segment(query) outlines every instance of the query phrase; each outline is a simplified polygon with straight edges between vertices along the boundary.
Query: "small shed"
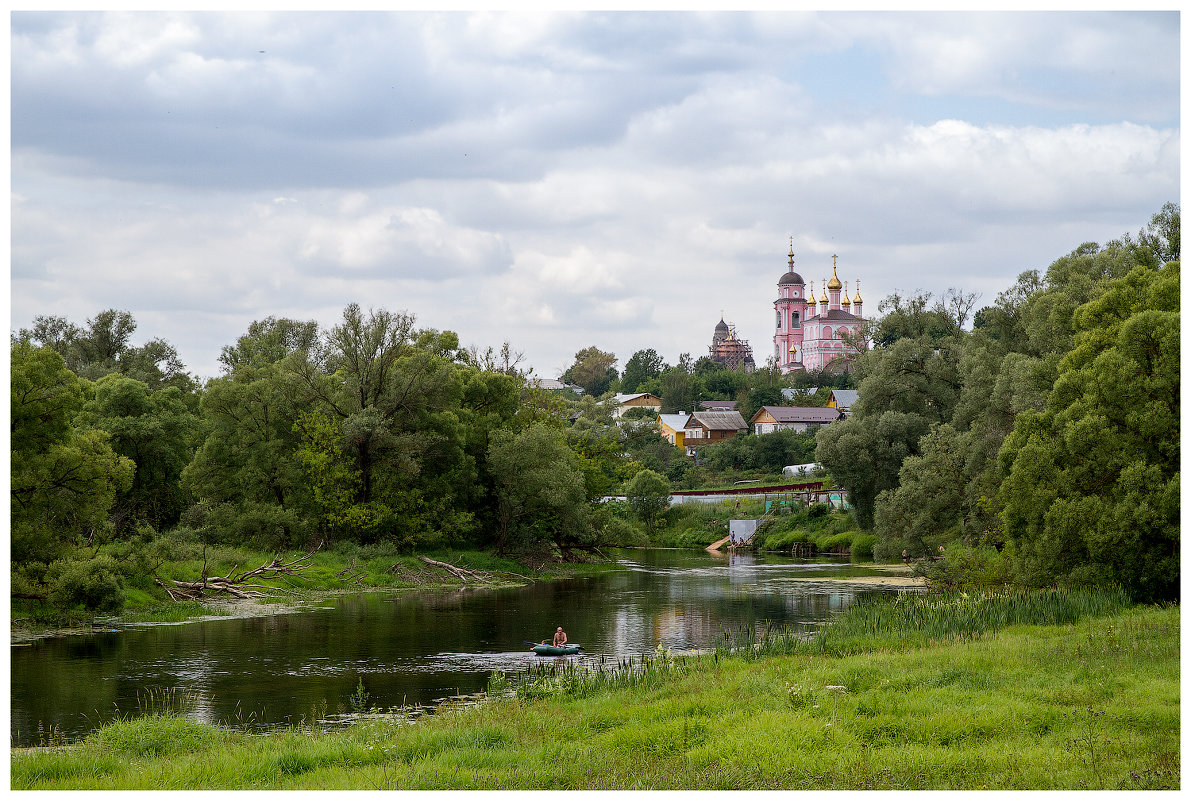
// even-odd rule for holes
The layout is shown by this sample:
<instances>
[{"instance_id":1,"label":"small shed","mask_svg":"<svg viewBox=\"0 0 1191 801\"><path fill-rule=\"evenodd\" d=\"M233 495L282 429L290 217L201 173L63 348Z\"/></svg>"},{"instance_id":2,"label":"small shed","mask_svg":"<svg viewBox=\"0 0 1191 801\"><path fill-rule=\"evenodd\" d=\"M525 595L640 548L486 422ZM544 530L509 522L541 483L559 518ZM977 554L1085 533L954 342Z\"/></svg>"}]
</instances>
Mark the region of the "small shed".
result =
<instances>
[{"instance_id":1,"label":"small shed","mask_svg":"<svg viewBox=\"0 0 1191 801\"><path fill-rule=\"evenodd\" d=\"M732 546L744 546L751 545L755 537L758 526L760 521L756 519L747 519L743 520L729 520L729 530L730 542Z\"/></svg>"}]
</instances>

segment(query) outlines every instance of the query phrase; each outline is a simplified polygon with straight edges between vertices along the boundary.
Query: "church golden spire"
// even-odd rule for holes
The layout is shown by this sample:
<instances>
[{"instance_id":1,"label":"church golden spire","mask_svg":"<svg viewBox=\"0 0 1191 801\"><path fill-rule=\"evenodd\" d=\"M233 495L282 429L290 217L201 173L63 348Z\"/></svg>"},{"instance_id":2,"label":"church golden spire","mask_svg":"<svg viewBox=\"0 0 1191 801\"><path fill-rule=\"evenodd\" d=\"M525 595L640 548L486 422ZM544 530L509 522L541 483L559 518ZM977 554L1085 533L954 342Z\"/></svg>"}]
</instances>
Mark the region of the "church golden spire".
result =
<instances>
[{"instance_id":1,"label":"church golden spire","mask_svg":"<svg viewBox=\"0 0 1191 801\"><path fill-rule=\"evenodd\" d=\"M833 254L833 277L827 285L828 289L833 291L841 289L842 285L836 273L836 265L837 255Z\"/></svg>"},{"instance_id":2,"label":"church golden spire","mask_svg":"<svg viewBox=\"0 0 1191 801\"><path fill-rule=\"evenodd\" d=\"M845 310L851 305L850 301L848 297L847 280L844 283L844 290L842 296L841 305Z\"/></svg>"}]
</instances>

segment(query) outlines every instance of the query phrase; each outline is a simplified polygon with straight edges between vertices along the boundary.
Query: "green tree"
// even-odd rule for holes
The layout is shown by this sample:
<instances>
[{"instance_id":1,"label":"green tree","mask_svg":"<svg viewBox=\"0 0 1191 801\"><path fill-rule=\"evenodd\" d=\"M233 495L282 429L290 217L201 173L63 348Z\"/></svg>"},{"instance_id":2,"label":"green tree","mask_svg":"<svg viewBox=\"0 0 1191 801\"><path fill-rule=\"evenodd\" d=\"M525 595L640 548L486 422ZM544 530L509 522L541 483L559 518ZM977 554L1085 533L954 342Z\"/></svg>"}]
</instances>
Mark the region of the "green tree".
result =
<instances>
[{"instance_id":1,"label":"green tree","mask_svg":"<svg viewBox=\"0 0 1191 801\"><path fill-rule=\"evenodd\" d=\"M11 558L14 563L33 562L48 563L62 553L64 547L89 539L105 526L107 515L118 493L131 486L135 465L112 450L103 431L78 431L74 420L83 407L88 385L65 367L62 357L49 347L33 347L29 342L17 341L10 348L11 458L10 462L11 534Z\"/></svg>"},{"instance_id":2,"label":"green tree","mask_svg":"<svg viewBox=\"0 0 1191 801\"><path fill-rule=\"evenodd\" d=\"M691 412L696 411L695 406L702 394L702 388L699 380L688 371L678 366L665 368L659 379L660 383L661 412L669 414L681 411Z\"/></svg>"},{"instance_id":3,"label":"green tree","mask_svg":"<svg viewBox=\"0 0 1191 801\"><path fill-rule=\"evenodd\" d=\"M197 500L181 521L211 538L253 543L262 548L287 548L308 544L315 535L319 512L298 453L302 439L295 425L300 413L313 411L296 373L295 363L306 363L306 353L319 347L317 323L271 318L253 322L233 346L224 347L220 359L226 374L207 382L200 405L206 436L182 476L183 485Z\"/></svg>"},{"instance_id":4,"label":"green tree","mask_svg":"<svg viewBox=\"0 0 1191 801\"><path fill-rule=\"evenodd\" d=\"M115 452L131 460L136 466L131 486L118 497L113 513L117 533L134 529L137 522L146 522L159 529L176 523L187 502L180 480L181 473L192 458L199 435L199 420L188 408L181 390L173 385L154 391L145 382L114 373L97 380L94 386L94 396L85 406L81 419L89 427L105 431Z\"/></svg>"},{"instance_id":5,"label":"green tree","mask_svg":"<svg viewBox=\"0 0 1191 801\"><path fill-rule=\"evenodd\" d=\"M499 552L533 551L551 545L565 549L585 542L590 532L589 515L583 477L561 431L547 424L537 423L520 432L503 429L492 432L487 461L494 483L498 532L495 545Z\"/></svg>"},{"instance_id":6,"label":"green tree","mask_svg":"<svg viewBox=\"0 0 1191 801\"><path fill-rule=\"evenodd\" d=\"M1042 412L1023 411L1000 453L1002 517L1007 534L1017 548L1022 579L1033 584L1065 581L1079 584L1117 582L1142 601L1178 599L1179 589L1179 263L1170 262L1159 268L1140 266L1108 285L1107 292L1073 312L1077 346L1060 362L1058 379Z\"/></svg>"},{"instance_id":7,"label":"green tree","mask_svg":"<svg viewBox=\"0 0 1191 801\"><path fill-rule=\"evenodd\" d=\"M949 425L935 425L916 445L921 455L906 457L900 466L898 486L881 492L875 508L875 533L886 546L883 550L886 558L894 557L903 547L914 559L926 555L934 549L930 546L948 535L958 533L963 522L965 478L963 472L963 445L956 440L963 438Z\"/></svg>"},{"instance_id":8,"label":"green tree","mask_svg":"<svg viewBox=\"0 0 1191 801\"><path fill-rule=\"evenodd\" d=\"M658 378L666 366L664 360L653 348L636 351L626 363L621 380L620 391L624 393L636 393L640 385L651 379Z\"/></svg>"},{"instance_id":9,"label":"green tree","mask_svg":"<svg viewBox=\"0 0 1191 801\"><path fill-rule=\"evenodd\" d=\"M713 361L708 357L702 357L695 362L694 375L702 384L709 396L714 399L727 400L734 399L738 393L747 389L750 383L749 378L742 370L730 370L722 363Z\"/></svg>"},{"instance_id":10,"label":"green tree","mask_svg":"<svg viewBox=\"0 0 1191 801\"><path fill-rule=\"evenodd\" d=\"M197 390L197 382L187 372L175 348L162 339L153 339L138 347L131 346L131 338L137 327L132 313L108 308L89 320L84 329L61 317L53 316L37 316L31 329L21 329L19 339L50 347L62 356L68 369L85 379L96 380L110 373L118 372L148 384L154 389L175 386L189 395Z\"/></svg>"},{"instance_id":11,"label":"green tree","mask_svg":"<svg viewBox=\"0 0 1191 801\"><path fill-rule=\"evenodd\" d=\"M287 318L270 317L251 323L246 333L237 339L235 344L222 348L219 360L228 375L242 368L261 368L278 364L288 357L315 349L318 343L318 326L316 321L300 321Z\"/></svg>"},{"instance_id":12,"label":"green tree","mask_svg":"<svg viewBox=\"0 0 1191 801\"><path fill-rule=\"evenodd\" d=\"M642 469L628 483L625 489L626 499L631 510L643 524L651 538L656 531L658 521L661 520L669 506L670 498L670 485L663 476L650 469Z\"/></svg>"},{"instance_id":13,"label":"green tree","mask_svg":"<svg viewBox=\"0 0 1191 801\"><path fill-rule=\"evenodd\" d=\"M615 354L601 351L593 345L575 353L575 362L560 376L563 382L575 384L583 388L586 394L597 397L608 391L618 376L615 366L617 360Z\"/></svg>"},{"instance_id":14,"label":"green tree","mask_svg":"<svg viewBox=\"0 0 1191 801\"><path fill-rule=\"evenodd\" d=\"M907 457L919 454L919 440L930 429L930 420L922 415L897 411L888 411L863 417L855 416L820 429L816 437L816 461L824 465L836 483L847 490L860 527L869 529L873 527L877 497L881 492L896 487L902 463Z\"/></svg>"},{"instance_id":15,"label":"green tree","mask_svg":"<svg viewBox=\"0 0 1191 801\"><path fill-rule=\"evenodd\" d=\"M931 305L932 296L928 293L919 292L905 297L896 292L879 302L878 309L880 315L875 322L872 340L874 347L886 347L904 338L938 342L958 335L962 326L940 300Z\"/></svg>"}]
</instances>

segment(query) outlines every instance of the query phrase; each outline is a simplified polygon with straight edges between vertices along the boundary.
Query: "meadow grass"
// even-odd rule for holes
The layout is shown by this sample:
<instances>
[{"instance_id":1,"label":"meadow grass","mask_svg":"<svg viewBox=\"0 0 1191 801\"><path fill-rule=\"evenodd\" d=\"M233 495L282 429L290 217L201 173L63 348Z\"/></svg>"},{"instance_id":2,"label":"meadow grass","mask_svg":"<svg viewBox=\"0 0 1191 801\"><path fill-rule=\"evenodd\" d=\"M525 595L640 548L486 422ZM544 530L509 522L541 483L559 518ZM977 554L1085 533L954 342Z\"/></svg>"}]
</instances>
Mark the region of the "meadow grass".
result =
<instances>
[{"instance_id":1,"label":"meadow grass","mask_svg":"<svg viewBox=\"0 0 1191 801\"><path fill-rule=\"evenodd\" d=\"M845 649L789 648L785 641L739 643L696 658L662 652L598 672L569 668L528 678L494 675L488 702L475 706L447 706L414 724L398 718L369 720L333 734L298 728L263 736L199 726L172 713L111 724L74 747L12 751L11 786L15 789L807 789L1179 789L1179 608L1124 606L1056 622L986 624L977 637L946 630L929 642L875 635L864 649L857 633ZM877 618L886 630L911 630L922 617ZM1052 598L1029 614L1046 616L1069 602ZM875 610L859 610L855 626L871 625ZM955 620L972 619L963 610L950 613Z\"/></svg>"}]
</instances>

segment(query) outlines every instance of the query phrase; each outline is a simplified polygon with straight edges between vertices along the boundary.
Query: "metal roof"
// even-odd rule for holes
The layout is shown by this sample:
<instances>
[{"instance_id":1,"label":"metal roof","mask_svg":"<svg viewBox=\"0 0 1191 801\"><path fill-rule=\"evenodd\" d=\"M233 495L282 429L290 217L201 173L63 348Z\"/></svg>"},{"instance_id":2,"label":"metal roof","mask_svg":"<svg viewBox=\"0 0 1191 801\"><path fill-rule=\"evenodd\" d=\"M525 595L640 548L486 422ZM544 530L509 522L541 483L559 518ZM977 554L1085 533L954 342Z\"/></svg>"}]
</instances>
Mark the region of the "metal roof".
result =
<instances>
[{"instance_id":1,"label":"metal roof","mask_svg":"<svg viewBox=\"0 0 1191 801\"><path fill-rule=\"evenodd\" d=\"M841 409L848 409L858 401L858 390L832 389L831 394Z\"/></svg>"},{"instance_id":2,"label":"metal roof","mask_svg":"<svg viewBox=\"0 0 1191 801\"><path fill-rule=\"evenodd\" d=\"M691 414L691 421L698 423L709 430L747 430L747 424L741 414L736 411L704 411ZM690 428L690 423L686 426Z\"/></svg>"},{"instance_id":3,"label":"metal roof","mask_svg":"<svg viewBox=\"0 0 1191 801\"><path fill-rule=\"evenodd\" d=\"M762 406L749 422L755 422L760 415L767 412L777 423L829 423L838 420L842 410L829 407L799 407L777 406Z\"/></svg>"},{"instance_id":4,"label":"metal roof","mask_svg":"<svg viewBox=\"0 0 1191 801\"><path fill-rule=\"evenodd\" d=\"M685 413L679 414L663 414L659 415L660 422L671 429L677 432L684 430L690 418L690 414Z\"/></svg>"}]
</instances>

